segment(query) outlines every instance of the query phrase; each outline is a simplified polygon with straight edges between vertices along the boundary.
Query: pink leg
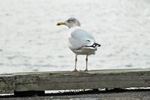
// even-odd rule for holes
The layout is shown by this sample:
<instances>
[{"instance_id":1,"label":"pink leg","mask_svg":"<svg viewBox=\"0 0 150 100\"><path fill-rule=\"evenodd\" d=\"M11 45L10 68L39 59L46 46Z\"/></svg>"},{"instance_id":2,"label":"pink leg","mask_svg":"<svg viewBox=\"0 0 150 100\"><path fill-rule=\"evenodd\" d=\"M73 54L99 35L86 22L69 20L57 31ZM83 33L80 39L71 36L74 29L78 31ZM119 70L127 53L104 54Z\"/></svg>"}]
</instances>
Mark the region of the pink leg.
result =
<instances>
[{"instance_id":1,"label":"pink leg","mask_svg":"<svg viewBox=\"0 0 150 100\"><path fill-rule=\"evenodd\" d=\"M76 69L77 61L77 54L75 57L75 70L74 68L73 72L77 72L77 67Z\"/></svg>"},{"instance_id":2,"label":"pink leg","mask_svg":"<svg viewBox=\"0 0 150 100\"><path fill-rule=\"evenodd\" d=\"M85 71L88 71L88 55L86 55L86 67Z\"/></svg>"}]
</instances>

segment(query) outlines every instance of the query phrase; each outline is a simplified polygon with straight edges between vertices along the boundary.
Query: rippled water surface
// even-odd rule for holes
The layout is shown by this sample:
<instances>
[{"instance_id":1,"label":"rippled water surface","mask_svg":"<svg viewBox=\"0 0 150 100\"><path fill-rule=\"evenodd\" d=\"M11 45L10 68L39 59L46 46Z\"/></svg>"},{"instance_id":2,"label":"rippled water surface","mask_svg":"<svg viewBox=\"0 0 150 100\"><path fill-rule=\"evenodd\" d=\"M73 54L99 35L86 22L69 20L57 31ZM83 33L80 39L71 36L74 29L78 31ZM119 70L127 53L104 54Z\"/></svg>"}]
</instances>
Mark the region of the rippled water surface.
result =
<instances>
[{"instance_id":1,"label":"rippled water surface","mask_svg":"<svg viewBox=\"0 0 150 100\"><path fill-rule=\"evenodd\" d=\"M68 35L67 34L68 28L64 26L57 27L56 24L57 22L66 20L70 17L75 17L81 21L82 27L92 34L95 37L96 41L102 45L98 50L96 54L89 57L89 69L91 70L95 69L130 68L150 68L150 0L139 0L137 3L137 0L62 0L64 1L56 0L0 0L0 73L20 72L35 71L50 71L73 70L74 64L74 54L69 50L67 42ZM85 67L85 56L78 56L78 69L82 71Z\"/></svg>"}]
</instances>

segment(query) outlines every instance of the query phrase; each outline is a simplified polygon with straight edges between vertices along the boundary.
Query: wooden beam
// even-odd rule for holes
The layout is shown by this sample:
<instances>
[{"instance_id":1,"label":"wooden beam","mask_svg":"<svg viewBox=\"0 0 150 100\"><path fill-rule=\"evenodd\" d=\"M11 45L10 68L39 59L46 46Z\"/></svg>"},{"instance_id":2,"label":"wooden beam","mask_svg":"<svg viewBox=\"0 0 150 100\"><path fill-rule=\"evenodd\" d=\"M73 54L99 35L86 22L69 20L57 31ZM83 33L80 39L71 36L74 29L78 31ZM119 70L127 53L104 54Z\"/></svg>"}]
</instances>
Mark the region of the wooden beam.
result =
<instances>
[{"instance_id":1,"label":"wooden beam","mask_svg":"<svg viewBox=\"0 0 150 100\"><path fill-rule=\"evenodd\" d=\"M0 93L13 93L15 89L15 76L13 75L0 75Z\"/></svg>"},{"instance_id":2,"label":"wooden beam","mask_svg":"<svg viewBox=\"0 0 150 100\"><path fill-rule=\"evenodd\" d=\"M120 88L139 87L150 87L150 70L133 70L117 71L113 71L107 70L101 71L102 70L98 71L80 72L62 72L64 71L56 72L42 72L24 73L20 73L5 75L0 75L0 93L11 93L15 91L15 92L32 91L36 91L55 90L60 90L79 89L88 89L107 88Z\"/></svg>"}]
</instances>

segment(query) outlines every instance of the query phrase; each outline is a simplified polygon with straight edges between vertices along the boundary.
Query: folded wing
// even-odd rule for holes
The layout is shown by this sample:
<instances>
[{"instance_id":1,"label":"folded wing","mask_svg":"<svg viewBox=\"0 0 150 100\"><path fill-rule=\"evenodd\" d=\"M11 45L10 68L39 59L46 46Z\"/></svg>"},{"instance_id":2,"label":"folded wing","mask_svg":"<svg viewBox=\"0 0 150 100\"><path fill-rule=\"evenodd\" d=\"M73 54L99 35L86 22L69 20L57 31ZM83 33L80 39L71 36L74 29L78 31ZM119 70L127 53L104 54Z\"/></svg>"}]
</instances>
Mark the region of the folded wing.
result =
<instances>
[{"instance_id":1,"label":"folded wing","mask_svg":"<svg viewBox=\"0 0 150 100\"><path fill-rule=\"evenodd\" d=\"M93 36L87 32L80 28L78 28L74 30L71 32L71 37L69 39L69 45L70 49L76 50L81 48L84 47L91 47L95 48L101 45L97 43L95 43L95 40Z\"/></svg>"}]
</instances>

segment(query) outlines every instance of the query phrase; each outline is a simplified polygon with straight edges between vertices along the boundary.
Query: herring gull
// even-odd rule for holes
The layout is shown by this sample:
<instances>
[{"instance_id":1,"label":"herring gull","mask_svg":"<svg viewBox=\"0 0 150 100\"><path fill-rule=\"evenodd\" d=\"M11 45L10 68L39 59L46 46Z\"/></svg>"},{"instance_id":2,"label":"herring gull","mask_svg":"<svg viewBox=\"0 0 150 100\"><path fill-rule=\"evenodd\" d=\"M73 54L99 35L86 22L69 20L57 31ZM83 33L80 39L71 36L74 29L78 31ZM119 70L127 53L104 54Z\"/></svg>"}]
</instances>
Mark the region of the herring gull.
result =
<instances>
[{"instance_id":1,"label":"herring gull","mask_svg":"<svg viewBox=\"0 0 150 100\"><path fill-rule=\"evenodd\" d=\"M63 22L58 22L57 24L58 26L63 25L65 25L69 27L69 36L70 34L68 41L69 39L69 47L75 54L75 67L74 72L77 72L77 56L80 55L86 55L86 69L83 71L88 71L88 55L94 55L96 50L98 49L96 48L101 46L101 45L97 43L96 42L93 36L89 33L84 30L80 27L81 25L79 21L75 18L69 18L69 19Z\"/></svg>"}]
</instances>

